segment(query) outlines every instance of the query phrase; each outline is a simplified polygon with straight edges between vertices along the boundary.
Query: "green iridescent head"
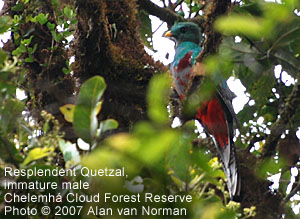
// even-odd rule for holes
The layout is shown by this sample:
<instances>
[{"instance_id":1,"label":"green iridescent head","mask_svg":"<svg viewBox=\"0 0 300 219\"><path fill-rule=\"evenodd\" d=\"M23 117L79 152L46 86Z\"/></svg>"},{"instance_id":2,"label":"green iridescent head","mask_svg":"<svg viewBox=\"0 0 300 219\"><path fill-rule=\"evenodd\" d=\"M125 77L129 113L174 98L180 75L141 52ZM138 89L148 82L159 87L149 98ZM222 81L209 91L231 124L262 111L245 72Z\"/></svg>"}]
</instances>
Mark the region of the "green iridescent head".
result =
<instances>
[{"instance_id":1,"label":"green iridescent head","mask_svg":"<svg viewBox=\"0 0 300 219\"><path fill-rule=\"evenodd\" d=\"M180 22L174 24L170 31L166 32L164 36L169 38L175 41L177 45L178 45L183 42L193 42L197 44L199 44L201 39L201 31L200 27L196 24L192 22Z\"/></svg>"}]
</instances>

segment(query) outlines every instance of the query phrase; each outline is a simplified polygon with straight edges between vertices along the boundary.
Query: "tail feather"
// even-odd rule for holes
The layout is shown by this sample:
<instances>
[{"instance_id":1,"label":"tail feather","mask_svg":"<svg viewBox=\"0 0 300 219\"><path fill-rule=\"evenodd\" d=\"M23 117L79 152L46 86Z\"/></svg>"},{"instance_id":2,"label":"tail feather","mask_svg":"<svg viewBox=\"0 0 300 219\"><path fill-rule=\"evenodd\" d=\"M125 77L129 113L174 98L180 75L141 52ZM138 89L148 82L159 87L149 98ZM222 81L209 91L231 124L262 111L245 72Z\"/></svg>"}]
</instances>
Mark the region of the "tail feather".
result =
<instances>
[{"instance_id":1,"label":"tail feather","mask_svg":"<svg viewBox=\"0 0 300 219\"><path fill-rule=\"evenodd\" d=\"M196 119L202 124L207 133L211 135L214 141L216 147L220 155L223 166L224 171L227 178L227 185L229 192L231 200L238 200L240 195L241 187L241 183L240 176L238 170L238 163L235 149L233 140L234 134L234 122L238 127L238 122L233 109L231 102L232 99L230 91L225 81L224 87L219 86L218 93L210 99L201 103L196 115Z\"/></svg>"},{"instance_id":2,"label":"tail feather","mask_svg":"<svg viewBox=\"0 0 300 219\"><path fill-rule=\"evenodd\" d=\"M240 195L241 185L241 181L238 168L238 163L236 155L236 153L233 141L230 141L230 144L225 146L224 148L218 147L218 149L220 153L224 171L227 178L227 186L229 191L230 197L233 201L238 199Z\"/></svg>"},{"instance_id":3,"label":"tail feather","mask_svg":"<svg viewBox=\"0 0 300 219\"><path fill-rule=\"evenodd\" d=\"M220 144L215 141L215 144L219 151L223 165L223 168L227 178L227 185L229 192L231 200L237 200L240 198L241 186L241 180L239 172L238 162L237 158L236 151L233 140L234 132L234 122L239 129L239 122L236 116L231 103L234 95L228 87L226 81L223 85L218 87L218 97L220 102L223 106L224 111L226 119L228 135L228 144L224 147L220 147Z\"/></svg>"}]
</instances>

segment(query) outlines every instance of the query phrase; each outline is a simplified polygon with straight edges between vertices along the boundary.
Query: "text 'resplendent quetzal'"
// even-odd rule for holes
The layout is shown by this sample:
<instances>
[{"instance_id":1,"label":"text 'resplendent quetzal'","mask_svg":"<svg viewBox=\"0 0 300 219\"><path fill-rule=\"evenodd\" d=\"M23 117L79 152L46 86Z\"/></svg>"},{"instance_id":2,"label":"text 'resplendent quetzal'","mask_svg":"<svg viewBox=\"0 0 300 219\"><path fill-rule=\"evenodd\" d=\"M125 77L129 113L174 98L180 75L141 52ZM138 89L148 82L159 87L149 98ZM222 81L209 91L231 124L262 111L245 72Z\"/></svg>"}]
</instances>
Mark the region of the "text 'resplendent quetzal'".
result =
<instances>
[{"instance_id":1,"label":"text 'resplendent quetzal'","mask_svg":"<svg viewBox=\"0 0 300 219\"><path fill-rule=\"evenodd\" d=\"M200 104L195 117L202 125L205 129L212 137L219 153L222 161L224 171L227 177L227 185L231 199L238 199L240 192L240 176L239 176L235 149L233 139L234 132L233 121L237 122L237 120L231 103L233 96L232 92L229 89L225 80L221 84L217 86L215 94L209 99ZM171 64L171 71L174 83L174 86L181 100L185 99L187 88L192 78L193 67L201 50L200 42L201 36L200 28L195 23L189 22L178 22L164 35L175 41L176 45L174 61Z\"/></svg>"}]
</instances>

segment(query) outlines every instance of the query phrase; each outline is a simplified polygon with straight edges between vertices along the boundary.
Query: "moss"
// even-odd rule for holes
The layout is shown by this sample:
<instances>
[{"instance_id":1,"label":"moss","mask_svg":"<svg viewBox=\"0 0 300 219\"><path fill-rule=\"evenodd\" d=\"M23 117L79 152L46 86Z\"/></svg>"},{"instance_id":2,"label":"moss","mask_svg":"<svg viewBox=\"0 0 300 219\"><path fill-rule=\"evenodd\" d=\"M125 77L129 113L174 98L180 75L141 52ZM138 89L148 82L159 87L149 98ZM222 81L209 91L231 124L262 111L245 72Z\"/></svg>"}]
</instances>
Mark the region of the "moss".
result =
<instances>
[{"instance_id":1,"label":"moss","mask_svg":"<svg viewBox=\"0 0 300 219\"><path fill-rule=\"evenodd\" d=\"M148 82L154 73L162 69L162 65L154 62L152 58L146 53L138 32L137 7L135 0L123 1L93 0L87 1L77 1L78 12L78 27L75 46L76 62L74 72L81 82L94 75L99 75L103 76L107 83L108 87L105 93L105 101L103 105L103 109L100 116L102 119L110 117L117 119L122 128L126 129L133 123L138 120L147 118L145 96Z\"/></svg>"},{"instance_id":2,"label":"moss","mask_svg":"<svg viewBox=\"0 0 300 219\"><path fill-rule=\"evenodd\" d=\"M11 52L18 47L21 39L27 39L33 35L30 45L31 49L37 44L37 48L33 55L34 61L32 62L25 62L24 59L28 57L27 53L22 54L19 58L20 63L22 64L21 68L26 72L25 81L22 85L28 96L27 107L38 122L41 118L40 113L43 109L55 115L59 120L63 127L65 122L58 110L59 106L66 103L63 101L68 101L68 95L72 96L75 90L75 80L64 74L62 70L66 66L66 62L68 59L68 52L62 43L56 43L46 25L31 22L29 18L34 17L40 13L48 14L48 22L57 23L57 19L55 10L50 1L30 1L24 5L24 9L17 12L11 9L19 1L6 1L6 13L12 16L19 15L21 20L17 27L17 33L20 37L20 39L12 38L7 44L6 49ZM54 50L49 49L55 45L57 48Z\"/></svg>"}]
</instances>

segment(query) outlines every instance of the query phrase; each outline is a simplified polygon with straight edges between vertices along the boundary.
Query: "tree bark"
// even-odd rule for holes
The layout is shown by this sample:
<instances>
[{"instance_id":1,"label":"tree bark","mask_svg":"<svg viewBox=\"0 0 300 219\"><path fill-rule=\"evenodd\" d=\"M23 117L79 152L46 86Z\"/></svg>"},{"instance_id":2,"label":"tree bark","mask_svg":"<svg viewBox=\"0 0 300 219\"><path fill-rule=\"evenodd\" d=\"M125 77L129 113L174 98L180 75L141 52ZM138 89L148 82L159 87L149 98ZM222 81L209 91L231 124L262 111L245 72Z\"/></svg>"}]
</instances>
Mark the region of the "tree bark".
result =
<instances>
[{"instance_id":1,"label":"tree bark","mask_svg":"<svg viewBox=\"0 0 300 219\"><path fill-rule=\"evenodd\" d=\"M152 58L145 52L144 47L139 37L138 28L139 22L137 18L137 5L135 0L123 1L95 0L77 0L76 4L78 16L78 27L75 38L75 50L76 60L75 75L82 82L94 75L101 75L105 80L108 86L104 96L103 108L100 115L100 119L113 118L118 121L121 130L128 130L131 125L137 121L147 119L145 98L148 83L150 79L158 70L162 69L162 65L154 62Z\"/></svg>"}]
</instances>

